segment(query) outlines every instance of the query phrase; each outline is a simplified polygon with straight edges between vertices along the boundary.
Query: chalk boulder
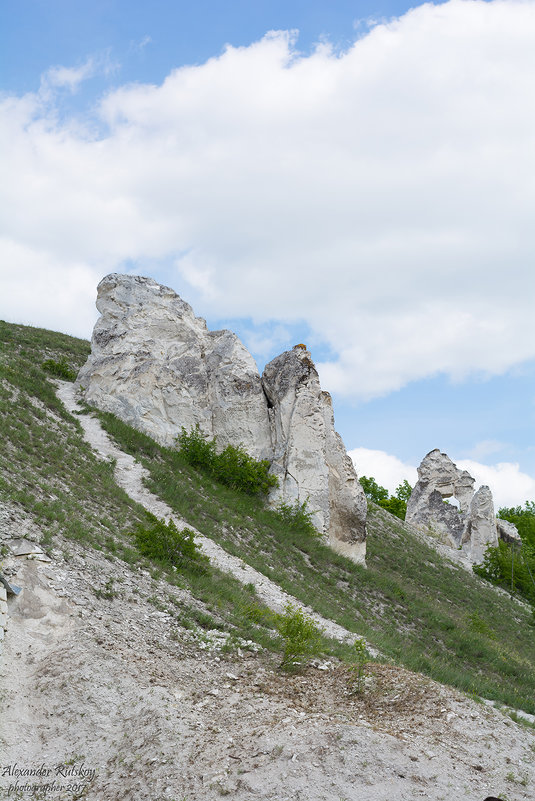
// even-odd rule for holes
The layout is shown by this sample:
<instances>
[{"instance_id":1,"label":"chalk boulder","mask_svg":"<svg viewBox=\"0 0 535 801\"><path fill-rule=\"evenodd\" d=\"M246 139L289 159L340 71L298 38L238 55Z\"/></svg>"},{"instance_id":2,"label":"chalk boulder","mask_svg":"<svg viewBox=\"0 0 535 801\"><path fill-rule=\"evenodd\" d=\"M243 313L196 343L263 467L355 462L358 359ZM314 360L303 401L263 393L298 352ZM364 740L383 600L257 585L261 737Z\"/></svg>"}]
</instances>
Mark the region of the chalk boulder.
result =
<instances>
[{"instance_id":1,"label":"chalk boulder","mask_svg":"<svg viewBox=\"0 0 535 801\"><path fill-rule=\"evenodd\" d=\"M515 525L508 521L497 518L496 521L498 537L508 543L516 545L520 547L522 543L519 533Z\"/></svg>"}]
</instances>

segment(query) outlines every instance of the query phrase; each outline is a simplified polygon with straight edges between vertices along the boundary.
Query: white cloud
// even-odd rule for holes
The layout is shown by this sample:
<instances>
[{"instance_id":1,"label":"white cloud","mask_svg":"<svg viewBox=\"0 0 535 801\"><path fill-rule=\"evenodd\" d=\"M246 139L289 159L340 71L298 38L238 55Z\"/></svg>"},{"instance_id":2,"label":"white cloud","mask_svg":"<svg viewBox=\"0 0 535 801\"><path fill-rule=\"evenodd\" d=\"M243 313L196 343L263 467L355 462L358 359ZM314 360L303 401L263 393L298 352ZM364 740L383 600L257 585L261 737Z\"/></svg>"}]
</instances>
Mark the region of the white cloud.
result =
<instances>
[{"instance_id":1,"label":"white cloud","mask_svg":"<svg viewBox=\"0 0 535 801\"><path fill-rule=\"evenodd\" d=\"M363 476L373 477L379 485L385 487L393 495L398 487L406 479L412 487L417 483L417 472L415 467L405 463L395 456L380 450L357 448L348 452L354 464L359 478Z\"/></svg>"},{"instance_id":2,"label":"white cloud","mask_svg":"<svg viewBox=\"0 0 535 801\"><path fill-rule=\"evenodd\" d=\"M476 461L481 458L484 458L494 454L502 452L507 447L506 443L501 442L497 440L490 439L488 440L483 440L475 444L473 448L466 454L469 459Z\"/></svg>"},{"instance_id":3,"label":"white cloud","mask_svg":"<svg viewBox=\"0 0 535 801\"><path fill-rule=\"evenodd\" d=\"M153 43L153 38L149 35L145 35L142 39L137 42L132 42L132 49L136 50L139 52L143 51L148 45Z\"/></svg>"},{"instance_id":4,"label":"white cloud","mask_svg":"<svg viewBox=\"0 0 535 801\"><path fill-rule=\"evenodd\" d=\"M521 471L518 463L502 462L489 466L470 460L459 460L455 463L461 469L467 470L476 480L476 487L486 483L492 490L496 512L500 507L524 505L525 500L535 500L535 478Z\"/></svg>"},{"instance_id":5,"label":"white cloud","mask_svg":"<svg viewBox=\"0 0 535 801\"><path fill-rule=\"evenodd\" d=\"M72 93L76 90L81 82L93 76L95 72L95 64L93 59L88 59L85 63L77 67L72 67L56 66L49 69L43 77L43 85L62 88L68 88Z\"/></svg>"},{"instance_id":6,"label":"white cloud","mask_svg":"<svg viewBox=\"0 0 535 801\"><path fill-rule=\"evenodd\" d=\"M86 280L134 263L147 274L158 261L176 265L177 283L190 285L187 299L204 315L304 322L338 357L320 366L323 385L334 391L370 398L441 370L458 379L473 371L496 374L535 356L531 309L535 286L532 214L535 174L532 168L535 108L530 101L535 73L535 3L512 0L452 2L420 6L398 19L371 28L344 54L333 53L324 43L311 55L300 57L291 34L273 33L246 48L231 48L203 65L174 70L160 86L129 84L109 93L86 124L56 114L53 96L4 97L1 103L0 152L6 154L0 193L2 231L11 244L34 256L16 276L1 250L0 260L11 294L1 293L0 315L43 323L54 311L54 283L70 290L70 317L63 322L70 330L91 319L94 295ZM91 67L56 68L47 74L52 84L75 87ZM32 304L21 285L42 286L44 263L51 289Z\"/></svg>"},{"instance_id":7,"label":"white cloud","mask_svg":"<svg viewBox=\"0 0 535 801\"><path fill-rule=\"evenodd\" d=\"M521 471L518 463L502 462L492 465L486 465L474 460L454 460L458 468L469 472L476 480L475 489L484 484L489 486L493 494L495 509L520 505L524 505L525 500L535 500L535 478ZM397 487L406 479L413 487L417 480L417 472L415 467L405 463L395 456L383 451L364 448L357 448L349 452L359 476L374 477L379 484L389 490L390 494L394 494Z\"/></svg>"},{"instance_id":8,"label":"white cloud","mask_svg":"<svg viewBox=\"0 0 535 801\"><path fill-rule=\"evenodd\" d=\"M75 93L83 82L98 75L108 76L117 71L119 67L118 63L112 60L110 51L106 50L87 59L76 67L68 67L61 65L52 66L42 75L39 93L41 100L45 102L53 102L53 91L59 89L68 89L71 93ZM140 46L144 46L150 41L150 37L145 37Z\"/></svg>"},{"instance_id":9,"label":"white cloud","mask_svg":"<svg viewBox=\"0 0 535 801\"><path fill-rule=\"evenodd\" d=\"M87 303L87 298L94 294L94 288L99 278L99 272L83 263L57 261L56 257L0 237L0 251L5 259L4 265L7 269L0 268L1 276L2 297L9 299L1 316L5 321L36 325L59 331L67 331L73 335L86 336L96 321L98 314L93 304Z\"/></svg>"}]
</instances>

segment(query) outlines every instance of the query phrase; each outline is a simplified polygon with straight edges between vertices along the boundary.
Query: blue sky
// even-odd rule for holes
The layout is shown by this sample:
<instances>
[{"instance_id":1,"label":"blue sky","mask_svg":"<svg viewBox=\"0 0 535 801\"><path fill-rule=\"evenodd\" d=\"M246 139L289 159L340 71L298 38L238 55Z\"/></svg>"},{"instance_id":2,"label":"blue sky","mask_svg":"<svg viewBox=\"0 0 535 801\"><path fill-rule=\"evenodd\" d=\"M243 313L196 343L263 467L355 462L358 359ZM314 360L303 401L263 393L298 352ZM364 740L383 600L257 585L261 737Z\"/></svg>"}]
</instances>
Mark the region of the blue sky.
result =
<instances>
[{"instance_id":1,"label":"blue sky","mask_svg":"<svg viewBox=\"0 0 535 801\"><path fill-rule=\"evenodd\" d=\"M40 75L53 65L75 66L94 53L106 54L119 67L111 82L135 81L160 83L172 69L185 64L199 64L220 53L225 44L244 47L261 38L270 30L299 30L299 47L306 52L324 37L337 47L346 48L366 25L366 20L386 18L402 14L414 4L398 2L349 2L343 0L197 0L193 3L177 0L111 0L3 0L0 42L5 61L2 71L4 88L19 91L34 91Z\"/></svg>"},{"instance_id":2,"label":"blue sky","mask_svg":"<svg viewBox=\"0 0 535 801\"><path fill-rule=\"evenodd\" d=\"M88 336L96 318L94 302L97 281L109 271L147 274L177 290L212 327L232 327L250 348L260 365L297 342L306 341L319 368L323 386L333 393L337 426L360 471L393 489L432 448L439 447L493 488L498 505L535 498L535 341L532 318L535 283L533 231L535 117L533 110L535 7L534 2L453 0L442 4L242 0L186 2L125 0L4 0L0 7L0 112L4 176L1 202L0 317Z\"/></svg>"}]
</instances>

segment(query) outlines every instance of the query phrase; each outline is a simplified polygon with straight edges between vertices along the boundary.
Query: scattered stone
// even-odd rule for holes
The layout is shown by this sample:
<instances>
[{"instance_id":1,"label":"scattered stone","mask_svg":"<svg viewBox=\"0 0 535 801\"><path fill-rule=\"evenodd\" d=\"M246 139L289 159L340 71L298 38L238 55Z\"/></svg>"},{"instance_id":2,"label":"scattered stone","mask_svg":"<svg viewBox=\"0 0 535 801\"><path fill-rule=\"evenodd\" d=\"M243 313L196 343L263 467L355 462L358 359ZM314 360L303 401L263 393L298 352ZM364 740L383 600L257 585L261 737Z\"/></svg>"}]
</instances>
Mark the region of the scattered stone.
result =
<instances>
[{"instance_id":1,"label":"scattered stone","mask_svg":"<svg viewBox=\"0 0 535 801\"><path fill-rule=\"evenodd\" d=\"M8 594L17 595L21 592L21 588L16 585L10 584L4 576L0 573L0 593L3 588Z\"/></svg>"}]
</instances>

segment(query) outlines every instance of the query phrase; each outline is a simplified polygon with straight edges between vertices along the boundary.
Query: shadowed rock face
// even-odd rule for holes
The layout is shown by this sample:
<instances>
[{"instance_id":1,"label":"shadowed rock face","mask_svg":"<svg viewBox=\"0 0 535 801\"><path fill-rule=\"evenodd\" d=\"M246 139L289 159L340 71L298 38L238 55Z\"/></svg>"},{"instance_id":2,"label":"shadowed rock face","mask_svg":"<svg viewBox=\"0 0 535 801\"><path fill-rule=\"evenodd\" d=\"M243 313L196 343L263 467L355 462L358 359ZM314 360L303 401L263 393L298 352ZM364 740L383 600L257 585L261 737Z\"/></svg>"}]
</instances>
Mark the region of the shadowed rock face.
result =
<instances>
[{"instance_id":1,"label":"shadowed rock face","mask_svg":"<svg viewBox=\"0 0 535 801\"><path fill-rule=\"evenodd\" d=\"M198 424L205 437L217 437L218 446L241 445L255 459L268 459L281 484L271 501L307 501L315 524L333 547L358 562L365 561L366 499L340 437L335 433L331 397L321 390L318 375L307 349L299 345L267 364L262 381L253 358L234 333L226 330L213 332L174 291L148 278L111 274L98 285L97 309L102 313L93 330L91 355L76 379L87 402L112 413L170 447L183 426L188 430Z\"/></svg>"},{"instance_id":2,"label":"shadowed rock face","mask_svg":"<svg viewBox=\"0 0 535 801\"><path fill-rule=\"evenodd\" d=\"M490 545L496 547L498 543L498 534L492 494L488 486L482 485L473 496L466 522L466 530L462 541L470 543L470 555L473 562L478 564L482 562L486 548Z\"/></svg>"},{"instance_id":3,"label":"shadowed rock face","mask_svg":"<svg viewBox=\"0 0 535 801\"><path fill-rule=\"evenodd\" d=\"M279 478L279 496L292 502L308 500L309 508L314 511L314 522L319 531L325 531L333 548L357 561L363 561L365 553L365 536L366 500L352 463L339 435L335 432L331 396L321 389L318 375L309 353L304 346L299 345L272 360L264 370L262 381L271 409L273 452L272 470Z\"/></svg>"},{"instance_id":4,"label":"shadowed rock face","mask_svg":"<svg viewBox=\"0 0 535 801\"><path fill-rule=\"evenodd\" d=\"M521 542L516 527L512 524L496 519L491 490L483 484L474 495L475 479L466 471L460 471L446 454L435 449L426 455L418 469L419 480L413 490L407 505L406 521L423 528L430 529L452 547L463 548L475 563L480 563L488 546L497 546L499 536L508 541ZM456 498L459 503L459 508L443 502L450 497Z\"/></svg>"}]
</instances>

